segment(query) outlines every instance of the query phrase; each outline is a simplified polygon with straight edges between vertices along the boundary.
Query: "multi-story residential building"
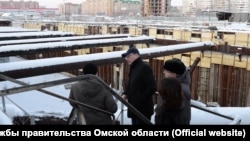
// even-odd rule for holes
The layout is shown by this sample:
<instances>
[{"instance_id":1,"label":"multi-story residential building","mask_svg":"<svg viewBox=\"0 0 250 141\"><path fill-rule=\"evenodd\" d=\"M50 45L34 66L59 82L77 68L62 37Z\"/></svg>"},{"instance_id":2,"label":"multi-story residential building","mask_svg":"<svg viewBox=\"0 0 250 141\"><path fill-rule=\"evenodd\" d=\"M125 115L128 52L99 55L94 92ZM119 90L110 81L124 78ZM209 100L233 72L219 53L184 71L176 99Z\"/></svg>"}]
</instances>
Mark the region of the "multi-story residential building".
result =
<instances>
[{"instance_id":1,"label":"multi-story residential building","mask_svg":"<svg viewBox=\"0 0 250 141\"><path fill-rule=\"evenodd\" d=\"M171 4L171 0L142 0L142 12L141 12L143 16L166 16L168 11L168 9L170 9Z\"/></svg>"},{"instance_id":2,"label":"multi-story residential building","mask_svg":"<svg viewBox=\"0 0 250 141\"><path fill-rule=\"evenodd\" d=\"M230 9L232 13L233 12L242 13L246 13L250 12L249 9L249 0L232 0L231 3L230 7L232 8Z\"/></svg>"},{"instance_id":3,"label":"multi-story residential building","mask_svg":"<svg viewBox=\"0 0 250 141\"><path fill-rule=\"evenodd\" d=\"M10 1L0 1L0 9L31 9L40 8L39 5L39 3L35 1L30 1L26 2L22 0L18 1L8 0Z\"/></svg>"},{"instance_id":4,"label":"multi-story residential building","mask_svg":"<svg viewBox=\"0 0 250 141\"><path fill-rule=\"evenodd\" d=\"M237 13L246 13L250 12L250 1L248 0L198 0L183 0L183 4L182 9L183 14L187 16L193 17L202 12L209 11L221 11Z\"/></svg>"},{"instance_id":5,"label":"multi-story residential building","mask_svg":"<svg viewBox=\"0 0 250 141\"><path fill-rule=\"evenodd\" d=\"M113 11L113 15L115 16L122 15L127 15L132 16L139 15L141 11L140 12L141 4L141 0L114 0L113 3L114 1L113 6L114 4L113 9L114 7Z\"/></svg>"},{"instance_id":6,"label":"multi-story residential building","mask_svg":"<svg viewBox=\"0 0 250 141\"><path fill-rule=\"evenodd\" d=\"M22 1L24 0L16 1L10 0L8 1L0 1L0 14L7 14L12 16L8 17L5 18L14 18L15 16L15 19L32 19L39 18L42 16L51 17L49 16L54 16L58 14L58 9L56 8L49 8L41 7L38 2L34 1Z\"/></svg>"},{"instance_id":7,"label":"multi-story residential building","mask_svg":"<svg viewBox=\"0 0 250 141\"><path fill-rule=\"evenodd\" d=\"M65 4L60 4L59 7L59 11L61 15L64 15L69 16L74 14L78 15L81 14L81 4L63 3Z\"/></svg>"},{"instance_id":8,"label":"multi-story residential building","mask_svg":"<svg viewBox=\"0 0 250 141\"><path fill-rule=\"evenodd\" d=\"M82 3L82 14L85 15L97 15L101 16L99 15L106 16L112 16L113 14L113 0L87 0L83 2Z\"/></svg>"}]
</instances>

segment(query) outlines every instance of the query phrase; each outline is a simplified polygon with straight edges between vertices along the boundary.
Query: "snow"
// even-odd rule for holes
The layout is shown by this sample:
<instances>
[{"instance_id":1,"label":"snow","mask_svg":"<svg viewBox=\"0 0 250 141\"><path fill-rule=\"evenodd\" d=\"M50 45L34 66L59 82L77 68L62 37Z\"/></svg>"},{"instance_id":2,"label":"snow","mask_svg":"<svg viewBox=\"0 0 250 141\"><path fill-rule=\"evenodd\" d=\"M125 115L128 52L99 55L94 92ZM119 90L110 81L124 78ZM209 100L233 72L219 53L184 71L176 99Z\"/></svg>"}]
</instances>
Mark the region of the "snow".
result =
<instances>
[{"instance_id":1,"label":"snow","mask_svg":"<svg viewBox=\"0 0 250 141\"><path fill-rule=\"evenodd\" d=\"M95 44L113 43L118 43L124 41L133 41L148 40L153 39L153 38L145 36L140 36L142 37L124 38L106 39L92 40L74 41L63 41L57 42L45 43L33 44L29 44L13 45L1 46L0 51L0 52L15 51L25 50L24 51L39 49L61 47L70 48L73 46L88 45ZM1 33L0 35L1 37Z\"/></svg>"},{"instance_id":2,"label":"snow","mask_svg":"<svg viewBox=\"0 0 250 141\"><path fill-rule=\"evenodd\" d=\"M13 27L5 26L1 26L0 29L0 33L5 32L3 33L10 32L22 32L26 31L27 32L32 32L30 31L34 32L32 31L37 31L39 30L30 29L26 29L19 27Z\"/></svg>"},{"instance_id":3,"label":"snow","mask_svg":"<svg viewBox=\"0 0 250 141\"><path fill-rule=\"evenodd\" d=\"M51 35L49 36L55 35L53 36L57 35L58 37L58 35L62 36L67 35L73 35L76 33L71 32L55 31L39 31L35 32L25 32L9 33L0 33L0 38L15 37L25 37L36 36L43 37L41 36L46 36Z\"/></svg>"},{"instance_id":4,"label":"snow","mask_svg":"<svg viewBox=\"0 0 250 141\"><path fill-rule=\"evenodd\" d=\"M69 114L72 108L66 100L61 99L33 90L34 91L23 92L2 97L1 96L2 100L0 102L0 125L12 125L12 119L14 116L21 115L44 116L49 115L55 115L59 117L68 117ZM231 125L238 124L239 119L241 121L240 124L245 125L250 124L250 107L208 107L203 103L193 100L192 99L192 104L210 111L223 115L227 116L232 118L234 120L227 119L192 107L192 116L191 125ZM125 51L117 51L115 52L103 53L100 55L99 53L95 54L84 55L67 57L62 58L44 59L25 61L18 59L15 57L9 57L10 63L2 63L1 65L0 72L25 68L39 67L40 66L48 65L66 63L64 62L84 61L96 59L108 58L116 56L117 57L121 55ZM60 73L53 73L55 74L50 74L32 77L23 78L18 80L22 81L28 84L34 84L67 78L70 76ZM59 85L43 89L67 98L69 95L69 89L66 89L64 85ZM165 47L157 48L157 51L153 48L140 49L140 53L157 52L168 50L173 50L175 47L180 49L190 47L190 45L177 45L173 47L169 48ZM126 113L126 109L125 105L123 110L122 105L118 101L119 109L115 115L120 118L123 118L123 124L131 124L130 119L127 118ZM19 87L20 85L7 81L0 81L0 91L11 88ZM204 42L200 43L194 43L198 46L204 45ZM120 110L124 111L123 116L120 116ZM154 116L152 116L152 124L154 121Z\"/></svg>"},{"instance_id":5,"label":"snow","mask_svg":"<svg viewBox=\"0 0 250 141\"><path fill-rule=\"evenodd\" d=\"M65 64L70 63L80 62L97 60L101 60L111 58L118 58L122 56L120 55L126 51L115 51L115 52L95 53L96 54L81 55L64 57L50 58L35 60L30 60L19 62L13 62L1 64L0 72L4 72L9 71L24 69L40 67L55 65ZM167 46L163 46L159 47L156 49L152 47L153 48L147 48L139 49L140 53L140 54L157 53L163 52L166 51L173 51L178 49L180 50L188 48L193 48L202 46L207 45L211 45L212 47L213 43L211 42L200 42L198 43L192 43L177 45ZM4 50L4 46L0 48L0 52ZM52 43L48 43L53 45L51 46L56 46ZM113 40L120 40L118 39L110 39ZM95 41L95 43L97 42L99 41ZM39 45L35 46L38 47Z\"/></svg>"},{"instance_id":6,"label":"snow","mask_svg":"<svg viewBox=\"0 0 250 141\"><path fill-rule=\"evenodd\" d=\"M0 102L1 106L0 114L1 118L0 120L0 124L5 125L12 125L12 118L17 115L23 115L42 116L46 116L55 115L58 117L68 117L69 114L72 108L67 100L60 99L44 93L38 91L32 90L34 91L23 92L6 96L4 99L5 103L5 107L3 104L3 100ZM191 125L233 125L237 124L239 120L241 120L241 124L245 125L250 124L250 107L208 107L203 103L193 100L192 99L192 104L199 107L227 116L231 117L233 120L228 119L206 112L192 107L192 116ZM38 76L18 79L28 84L35 84L68 78L70 76L60 73L53 73L55 74L50 74ZM66 89L64 85L59 85L51 87L45 88L43 89L66 98L68 98L69 94L69 89ZM122 124L128 125L132 124L130 120L126 115L127 108L124 105L123 112L124 110L123 116L119 115L121 114L122 106L120 102L118 102L119 109L115 115L118 120L124 119ZM0 84L0 89L2 90L21 86L8 81L2 81ZM16 62L18 62L22 60L15 60L15 57L11 57L10 60ZM154 116L152 116L151 122L154 123ZM6 109L6 114L3 113L4 109Z\"/></svg>"},{"instance_id":7,"label":"snow","mask_svg":"<svg viewBox=\"0 0 250 141\"><path fill-rule=\"evenodd\" d=\"M94 35L82 36L78 36L62 37L45 38L32 39L16 40L10 40L0 41L0 45L4 45L19 44L23 43L27 44L30 43L45 42L60 41L77 40L81 40L81 39L83 40L97 38L105 38L110 37L108 38L115 37L121 37L125 36L129 37L129 35L127 34L115 34L111 35ZM1 31L1 26L0 29Z\"/></svg>"}]
</instances>

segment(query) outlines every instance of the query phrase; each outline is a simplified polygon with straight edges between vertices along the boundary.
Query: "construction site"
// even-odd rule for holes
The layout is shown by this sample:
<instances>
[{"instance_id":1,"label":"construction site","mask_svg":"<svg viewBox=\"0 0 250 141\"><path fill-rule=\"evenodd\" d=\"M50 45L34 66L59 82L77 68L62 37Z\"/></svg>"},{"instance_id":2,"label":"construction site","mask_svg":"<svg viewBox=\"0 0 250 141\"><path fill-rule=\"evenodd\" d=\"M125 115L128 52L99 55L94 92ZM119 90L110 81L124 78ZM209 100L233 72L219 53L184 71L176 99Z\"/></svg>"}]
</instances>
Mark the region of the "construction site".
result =
<instances>
[{"instance_id":1,"label":"construction site","mask_svg":"<svg viewBox=\"0 0 250 141\"><path fill-rule=\"evenodd\" d=\"M23 24L23 27L29 29L47 29L51 30L72 32L78 35L91 35L128 34L133 37L144 36L152 37L155 40L150 42L140 43L130 42L123 45L119 44L114 44L104 45L101 47L94 45L96 48L78 49L67 53L78 55L100 52L110 52L118 50L126 50L128 46L126 45L133 43L139 48L147 48L174 45L187 43L204 42L210 41L215 45L205 50L202 48L198 51L192 51L174 52L170 55L166 55L147 58L145 59L153 66L157 80L158 82L162 75L162 67L165 60L172 58L180 58L188 68L190 67L198 57L200 60L192 73L192 98L203 102L209 104L209 102L216 102L221 106L249 106L250 80L249 72L250 68L249 56L250 50L250 40L249 31L220 29L219 28L222 23L214 23L213 25L203 26L188 26L182 27L181 23L154 24L112 23L63 23L29 22ZM110 84L114 84L112 76L107 76L103 79ZM42 57L53 57L58 56L55 54L44 53ZM126 80L126 65L124 71L124 77ZM115 70L120 73L119 65ZM108 71L107 67L104 71L104 72ZM109 64L109 62L105 62L104 64Z\"/></svg>"},{"instance_id":2,"label":"construction site","mask_svg":"<svg viewBox=\"0 0 250 141\"><path fill-rule=\"evenodd\" d=\"M148 62L152 66L154 75L158 85L163 76L163 67L164 61L173 58L177 58L181 59L190 71L192 81L191 88L192 99L204 103L209 107L249 107L250 103L250 64L249 59L250 49L250 31L244 30L226 29L224 23L219 22L211 24L192 25L175 22L171 22L162 24L153 24L150 22L135 23L131 22L111 22L60 22L28 21L22 23L23 31L0 31L6 35L1 36L0 49L0 56L2 60L7 60L11 56L19 56L28 60L26 61L17 63L14 68L12 63L3 63L1 71L1 79L12 81L23 84L15 80L22 78L62 72L72 77L79 76L82 72L82 66L88 62L93 62L99 65L99 75L102 80L113 88L122 91L125 86L127 79L129 67L124 61L120 54L128 49L129 45L134 44L139 50L144 61ZM13 89L1 90L1 94L11 94L25 90L12 88ZM76 78L66 82L60 82L60 84L79 80ZM37 85L36 90L45 86ZM30 85L29 90L35 89ZM47 85L52 86L52 82Z\"/></svg>"}]
</instances>

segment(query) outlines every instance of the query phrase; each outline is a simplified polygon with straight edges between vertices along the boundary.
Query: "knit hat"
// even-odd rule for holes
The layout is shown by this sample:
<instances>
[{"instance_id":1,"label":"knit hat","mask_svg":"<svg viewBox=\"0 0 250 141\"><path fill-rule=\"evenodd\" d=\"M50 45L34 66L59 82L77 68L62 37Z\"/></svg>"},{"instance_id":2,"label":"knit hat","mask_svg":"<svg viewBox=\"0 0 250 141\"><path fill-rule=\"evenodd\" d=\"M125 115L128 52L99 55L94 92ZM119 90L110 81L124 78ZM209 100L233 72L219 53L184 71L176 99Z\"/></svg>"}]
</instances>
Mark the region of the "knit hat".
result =
<instances>
[{"instance_id":1,"label":"knit hat","mask_svg":"<svg viewBox=\"0 0 250 141\"><path fill-rule=\"evenodd\" d=\"M127 52L123 53L122 56L123 57L125 57L131 53L138 54L140 54L138 50L134 45L130 45L129 50L128 48Z\"/></svg>"},{"instance_id":2,"label":"knit hat","mask_svg":"<svg viewBox=\"0 0 250 141\"><path fill-rule=\"evenodd\" d=\"M95 64L91 63L88 63L84 66L83 70L83 74L95 74L93 75L97 74L98 70L97 66Z\"/></svg>"},{"instance_id":3,"label":"knit hat","mask_svg":"<svg viewBox=\"0 0 250 141\"><path fill-rule=\"evenodd\" d=\"M174 58L170 60L167 60L164 64L164 69L173 73L175 73L181 75L185 72L186 68L186 67L183 62L179 59L175 58Z\"/></svg>"}]
</instances>

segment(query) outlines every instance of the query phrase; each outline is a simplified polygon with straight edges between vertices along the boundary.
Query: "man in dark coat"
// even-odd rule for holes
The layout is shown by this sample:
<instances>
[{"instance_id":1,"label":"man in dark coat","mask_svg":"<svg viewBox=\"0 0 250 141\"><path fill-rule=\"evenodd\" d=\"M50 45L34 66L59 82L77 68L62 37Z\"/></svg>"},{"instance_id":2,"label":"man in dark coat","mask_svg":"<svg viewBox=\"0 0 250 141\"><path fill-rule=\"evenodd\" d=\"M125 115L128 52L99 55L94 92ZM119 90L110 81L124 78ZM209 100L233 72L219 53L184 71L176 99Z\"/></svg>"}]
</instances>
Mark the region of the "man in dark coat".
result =
<instances>
[{"instance_id":1,"label":"man in dark coat","mask_svg":"<svg viewBox=\"0 0 250 141\"><path fill-rule=\"evenodd\" d=\"M151 116L152 116L154 112L153 95L155 93L156 89L156 84L153 73L152 68L146 63L141 59L139 51L132 44L127 51L127 52L122 54L122 55L130 66L130 69L128 79L127 87L126 87L124 92L122 95L123 98L128 100L129 103L133 106L140 112L148 119L151 120ZM139 118L128 109L127 115L132 121L132 125L145 124L144 121Z\"/></svg>"},{"instance_id":2,"label":"man in dark coat","mask_svg":"<svg viewBox=\"0 0 250 141\"><path fill-rule=\"evenodd\" d=\"M79 81L79 82L72 85L69 98L83 103L93 107L101 109L111 113L115 113L117 110L117 104L114 99L110 91L109 91L99 82L97 77L96 75L98 71L98 69L96 65L91 63L89 63L84 66L83 70L83 74L90 76L88 77L90 78ZM84 115L85 120L87 125L109 125L113 124L112 121L111 115L108 114L103 112L97 111L97 110L82 106L76 104L72 102L70 102L71 106L75 108L78 108Z\"/></svg>"}]
</instances>

